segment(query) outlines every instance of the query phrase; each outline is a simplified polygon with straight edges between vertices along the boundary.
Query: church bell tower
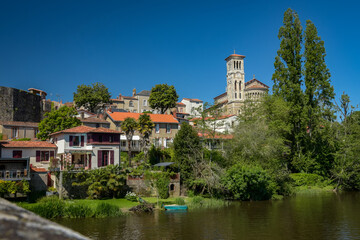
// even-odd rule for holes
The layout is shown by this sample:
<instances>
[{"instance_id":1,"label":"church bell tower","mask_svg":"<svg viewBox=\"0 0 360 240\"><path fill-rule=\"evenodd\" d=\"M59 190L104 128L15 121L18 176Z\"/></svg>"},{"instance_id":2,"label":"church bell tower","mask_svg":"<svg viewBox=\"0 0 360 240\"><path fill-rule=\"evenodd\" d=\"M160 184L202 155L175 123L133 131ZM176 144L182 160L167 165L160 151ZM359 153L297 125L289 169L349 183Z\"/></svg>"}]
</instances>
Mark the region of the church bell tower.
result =
<instances>
[{"instance_id":1,"label":"church bell tower","mask_svg":"<svg viewBox=\"0 0 360 240\"><path fill-rule=\"evenodd\" d=\"M236 101L243 101L245 96L244 97L245 81L244 64L244 60L245 56L236 54L234 53L225 59L227 68L227 76L226 74L227 82L227 86L226 90L227 94L227 98L229 103Z\"/></svg>"}]
</instances>

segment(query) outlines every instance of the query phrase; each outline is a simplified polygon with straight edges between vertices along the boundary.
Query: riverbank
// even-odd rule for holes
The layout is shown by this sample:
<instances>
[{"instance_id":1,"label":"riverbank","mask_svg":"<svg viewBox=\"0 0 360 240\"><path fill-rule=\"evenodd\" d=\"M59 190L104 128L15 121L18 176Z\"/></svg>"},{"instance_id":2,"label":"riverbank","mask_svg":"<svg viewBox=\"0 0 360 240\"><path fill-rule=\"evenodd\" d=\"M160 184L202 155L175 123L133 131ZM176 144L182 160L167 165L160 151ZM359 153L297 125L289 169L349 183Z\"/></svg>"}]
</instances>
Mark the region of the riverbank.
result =
<instances>
[{"instance_id":1,"label":"riverbank","mask_svg":"<svg viewBox=\"0 0 360 240\"><path fill-rule=\"evenodd\" d=\"M114 217L124 215L129 213L129 209L140 204L139 202L130 201L124 198L116 199L94 200L87 199L71 200L60 200L55 197L44 198L35 203L20 202L16 204L41 216L49 219L58 218L86 218L93 217L97 218L106 217ZM184 197L163 199L159 199L155 197L145 197L141 199L154 205L154 209L163 210L163 205L177 204L182 205L188 205L189 210L203 208L217 208L230 205L228 201L217 199L205 198L198 196L194 197Z\"/></svg>"}]
</instances>

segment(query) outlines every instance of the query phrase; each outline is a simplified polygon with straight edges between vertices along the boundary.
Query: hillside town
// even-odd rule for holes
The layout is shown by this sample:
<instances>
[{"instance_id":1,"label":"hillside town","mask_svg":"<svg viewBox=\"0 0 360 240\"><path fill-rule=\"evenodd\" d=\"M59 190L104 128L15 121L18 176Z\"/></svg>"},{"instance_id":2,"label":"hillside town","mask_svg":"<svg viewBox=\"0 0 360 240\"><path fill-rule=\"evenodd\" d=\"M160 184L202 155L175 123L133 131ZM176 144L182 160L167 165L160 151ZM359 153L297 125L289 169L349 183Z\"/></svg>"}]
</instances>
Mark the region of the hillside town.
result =
<instances>
[{"instance_id":1,"label":"hillside town","mask_svg":"<svg viewBox=\"0 0 360 240\"><path fill-rule=\"evenodd\" d=\"M246 101L258 101L267 94L269 87L258 80L254 78L246 82L244 68L245 56L233 53L226 58L226 92L214 97L214 104L221 115L205 117L202 113L207 111L202 100L190 98L183 98L172 107L162 114L156 109L151 108L149 101L151 93L150 89L138 92L134 88L132 96L125 96L120 93L107 104L92 112L85 108L77 106L76 102L62 102L47 99L47 93L42 90L31 88L26 91L4 86L0 87L0 101L2 105L0 109L0 132L2 139L0 143L0 179L18 181L24 179L30 181L32 189L36 191L46 190L50 187L58 187L55 169L63 170L71 166L75 169L95 169L110 165L122 164L121 152L129 153L128 138L122 128L122 124L126 118L132 118L137 121L141 115L148 114L154 126L149 137L149 143L157 148L164 149L168 148L172 143L183 122L188 123L198 131L198 135L204 139L203 144L212 149L221 149L224 140L231 139L233 129L239 122L238 115ZM57 111L64 106L76 108L76 118L81 122L80 126L74 127L51 133L46 141L38 139L39 123L52 111ZM143 151L140 133L136 131L131 138L131 158ZM204 133L198 128L197 123L201 118L205 120L212 119L211 123L207 123L213 130L214 134ZM213 145L209 144L209 138L216 140Z\"/></svg>"}]
</instances>

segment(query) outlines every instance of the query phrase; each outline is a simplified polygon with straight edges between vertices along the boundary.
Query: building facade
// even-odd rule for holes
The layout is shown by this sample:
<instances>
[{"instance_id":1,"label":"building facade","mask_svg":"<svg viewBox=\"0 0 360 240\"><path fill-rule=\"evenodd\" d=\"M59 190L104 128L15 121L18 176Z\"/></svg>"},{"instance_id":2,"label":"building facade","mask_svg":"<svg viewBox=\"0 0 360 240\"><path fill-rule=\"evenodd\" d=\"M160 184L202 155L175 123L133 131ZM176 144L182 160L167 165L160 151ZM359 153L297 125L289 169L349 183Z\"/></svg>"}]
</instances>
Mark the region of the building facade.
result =
<instances>
[{"instance_id":1,"label":"building facade","mask_svg":"<svg viewBox=\"0 0 360 240\"><path fill-rule=\"evenodd\" d=\"M2 139L4 140L11 139L15 139L28 138L32 139L36 138L37 132L38 134L38 123L36 122L28 122L8 121L3 121L1 122L0 123L0 134L2 134Z\"/></svg>"},{"instance_id":2,"label":"building facade","mask_svg":"<svg viewBox=\"0 0 360 240\"><path fill-rule=\"evenodd\" d=\"M214 103L222 108L223 108L225 114L228 115L239 114L243 105L247 100L254 101L258 101L267 94L269 87L255 78L245 83L245 79L244 62L245 56L234 53L225 59L227 72L226 79L227 83L226 88L226 92L214 98Z\"/></svg>"},{"instance_id":3,"label":"building facade","mask_svg":"<svg viewBox=\"0 0 360 240\"><path fill-rule=\"evenodd\" d=\"M56 157L61 161L61 168L65 168L70 165L74 166L74 168L94 169L109 165L120 164L120 138L121 132L105 128L94 128L86 126L79 126L51 134L51 140L57 145L57 153Z\"/></svg>"},{"instance_id":4,"label":"building facade","mask_svg":"<svg viewBox=\"0 0 360 240\"><path fill-rule=\"evenodd\" d=\"M150 138L151 143L157 147L166 148L172 143L175 136L179 129L179 123L176 118L172 115L166 114L148 114L150 118L155 125ZM110 123L110 129L121 131L121 124L125 119L129 117L138 120L140 113L115 112L114 112L107 111L107 119ZM132 139L133 141L132 151L141 151L139 143L140 139L139 135L136 131ZM126 136L124 135L121 140L122 151L127 151Z\"/></svg>"}]
</instances>

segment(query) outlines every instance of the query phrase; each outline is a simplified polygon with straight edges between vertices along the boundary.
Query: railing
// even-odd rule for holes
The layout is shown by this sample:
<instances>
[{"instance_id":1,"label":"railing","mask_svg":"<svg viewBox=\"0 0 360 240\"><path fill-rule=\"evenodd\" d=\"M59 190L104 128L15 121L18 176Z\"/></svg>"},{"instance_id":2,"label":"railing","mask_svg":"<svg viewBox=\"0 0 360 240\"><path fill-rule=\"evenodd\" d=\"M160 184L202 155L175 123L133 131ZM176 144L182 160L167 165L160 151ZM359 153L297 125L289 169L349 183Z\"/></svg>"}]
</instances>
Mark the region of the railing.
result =
<instances>
[{"instance_id":1,"label":"railing","mask_svg":"<svg viewBox=\"0 0 360 240\"><path fill-rule=\"evenodd\" d=\"M17 180L30 179L29 171L26 169L21 169L17 170L0 170L0 179L3 180Z\"/></svg>"}]
</instances>

